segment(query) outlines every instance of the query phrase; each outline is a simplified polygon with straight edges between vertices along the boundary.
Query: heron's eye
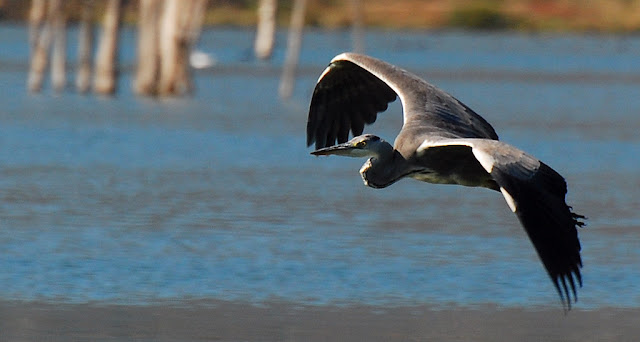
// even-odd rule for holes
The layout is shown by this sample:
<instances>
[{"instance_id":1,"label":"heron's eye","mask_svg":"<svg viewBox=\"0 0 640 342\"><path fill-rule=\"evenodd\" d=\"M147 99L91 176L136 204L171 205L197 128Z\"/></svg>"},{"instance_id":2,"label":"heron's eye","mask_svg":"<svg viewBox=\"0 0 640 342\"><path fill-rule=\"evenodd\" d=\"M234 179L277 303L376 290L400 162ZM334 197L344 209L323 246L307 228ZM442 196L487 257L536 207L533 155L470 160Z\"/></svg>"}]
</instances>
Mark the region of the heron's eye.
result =
<instances>
[{"instance_id":1,"label":"heron's eye","mask_svg":"<svg viewBox=\"0 0 640 342\"><path fill-rule=\"evenodd\" d=\"M366 145L367 144L366 141L362 140L364 141L360 141L356 143L355 147L360 148L364 148Z\"/></svg>"}]
</instances>

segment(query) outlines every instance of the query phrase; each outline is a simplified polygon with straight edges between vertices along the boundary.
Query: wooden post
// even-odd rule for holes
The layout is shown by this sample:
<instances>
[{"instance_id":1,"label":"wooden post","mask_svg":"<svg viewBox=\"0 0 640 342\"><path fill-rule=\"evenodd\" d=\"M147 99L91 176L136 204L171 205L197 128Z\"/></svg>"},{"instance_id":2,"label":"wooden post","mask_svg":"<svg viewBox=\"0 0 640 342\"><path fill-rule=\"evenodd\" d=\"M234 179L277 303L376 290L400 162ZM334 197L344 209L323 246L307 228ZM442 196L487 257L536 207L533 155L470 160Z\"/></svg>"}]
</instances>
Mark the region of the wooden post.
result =
<instances>
[{"instance_id":1,"label":"wooden post","mask_svg":"<svg viewBox=\"0 0 640 342\"><path fill-rule=\"evenodd\" d=\"M163 3L163 0L140 0L140 4L138 24L137 65L136 77L134 83L134 92L140 95L155 95L157 91L158 74L159 66L159 53L158 49L159 41L159 23L160 15Z\"/></svg>"},{"instance_id":2,"label":"wooden post","mask_svg":"<svg viewBox=\"0 0 640 342\"><path fill-rule=\"evenodd\" d=\"M116 89L116 71L115 66L117 54L118 36L119 27L121 12L121 0L108 0L103 21L103 27L96 58L94 82L93 87L95 92L102 94L113 94Z\"/></svg>"},{"instance_id":3,"label":"wooden post","mask_svg":"<svg viewBox=\"0 0 640 342\"><path fill-rule=\"evenodd\" d=\"M359 53L364 53L365 49L365 45L364 43L365 39L363 13L362 0L350 0L353 16L352 34L353 46L353 51Z\"/></svg>"},{"instance_id":4,"label":"wooden post","mask_svg":"<svg viewBox=\"0 0 640 342\"><path fill-rule=\"evenodd\" d=\"M51 61L51 77L53 89L58 92L64 90L66 82L66 20L62 8L62 0L50 0L50 6L51 23L53 38L53 47Z\"/></svg>"},{"instance_id":5,"label":"wooden post","mask_svg":"<svg viewBox=\"0 0 640 342\"><path fill-rule=\"evenodd\" d=\"M27 83L29 91L38 92L41 90L44 77L44 72L47 66L48 54L51 38L51 26L50 15L45 19L45 15L47 12L47 4L46 0L33 0L29 18L30 19L29 28L29 36L31 47L31 57L29 73Z\"/></svg>"},{"instance_id":6,"label":"wooden post","mask_svg":"<svg viewBox=\"0 0 640 342\"><path fill-rule=\"evenodd\" d=\"M178 13L180 5L180 0L165 0L164 11L160 20L159 37L160 67L160 76L158 90L159 94L170 94L174 92L174 78L177 71L175 70L178 66L176 63L178 53L177 50L180 43L178 35Z\"/></svg>"},{"instance_id":7,"label":"wooden post","mask_svg":"<svg viewBox=\"0 0 640 342\"><path fill-rule=\"evenodd\" d=\"M192 47L199 36L206 7L206 0L165 0L165 7L161 21L160 34L160 76L158 93L162 95L179 95L189 93L192 89L189 67L189 57Z\"/></svg>"},{"instance_id":8,"label":"wooden post","mask_svg":"<svg viewBox=\"0 0 640 342\"><path fill-rule=\"evenodd\" d=\"M76 88L80 93L84 93L88 92L90 87L91 67L91 55L93 43L93 25L91 21L93 5L93 0L85 0L83 3L79 32L78 57L78 63L76 77Z\"/></svg>"},{"instance_id":9,"label":"wooden post","mask_svg":"<svg viewBox=\"0 0 640 342\"><path fill-rule=\"evenodd\" d=\"M277 0L261 0L258 9L258 18L255 42L254 43L254 51L257 58L264 60L268 59L271 57L275 40L276 24Z\"/></svg>"},{"instance_id":10,"label":"wooden post","mask_svg":"<svg viewBox=\"0 0 640 342\"><path fill-rule=\"evenodd\" d=\"M30 47L33 51L37 43L40 32L45 23L47 4L46 0L32 0L32 5L29 14L29 41Z\"/></svg>"},{"instance_id":11,"label":"wooden post","mask_svg":"<svg viewBox=\"0 0 640 342\"><path fill-rule=\"evenodd\" d=\"M287 49L279 90L280 98L287 99L292 95L295 78L295 72L298 62L302 39L302 33L304 24L306 4L306 0L295 0L293 6L287 44Z\"/></svg>"}]
</instances>

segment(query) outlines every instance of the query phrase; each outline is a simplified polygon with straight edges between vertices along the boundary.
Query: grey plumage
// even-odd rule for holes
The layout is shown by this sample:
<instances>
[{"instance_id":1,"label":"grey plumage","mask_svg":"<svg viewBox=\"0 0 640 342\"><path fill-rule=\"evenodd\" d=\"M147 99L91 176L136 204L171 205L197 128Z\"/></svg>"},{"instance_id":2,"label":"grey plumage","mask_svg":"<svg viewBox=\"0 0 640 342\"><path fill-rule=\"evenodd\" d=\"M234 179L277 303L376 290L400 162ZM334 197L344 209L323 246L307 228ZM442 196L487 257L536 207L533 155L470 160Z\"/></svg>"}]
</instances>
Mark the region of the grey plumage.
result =
<instances>
[{"instance_id":1,"label":"grey plumage","mask_svg":"<svg viewBox=\"0 0 640 342\"><path fill-rule=\"evenodd\" d=\"M372 57L350 53L345 53L335 57L319 78L312 97L307 124L307 145L316 144L314 155L341 155L355 157L370 157L359 171L366 185L376 188L384 188L405 177L433 183L484 187L501 192L512 211L516 214L532 242L564 304L570 309L572 301L577 301L577 287L582 286L580 246L576 227L582 226L584 217L573 213L565 201L567 187L564 178L551 168L534 157L508 144L501 142L492 126L478 114L457 99L409 72ZM403 126L396 138L393 146L377 136L363 133L365 126L374 123L378 113L384 111L396 97L400 98L403 108ZM350 133L355 137L349 140Z\"/></svg>"}]
</instances>

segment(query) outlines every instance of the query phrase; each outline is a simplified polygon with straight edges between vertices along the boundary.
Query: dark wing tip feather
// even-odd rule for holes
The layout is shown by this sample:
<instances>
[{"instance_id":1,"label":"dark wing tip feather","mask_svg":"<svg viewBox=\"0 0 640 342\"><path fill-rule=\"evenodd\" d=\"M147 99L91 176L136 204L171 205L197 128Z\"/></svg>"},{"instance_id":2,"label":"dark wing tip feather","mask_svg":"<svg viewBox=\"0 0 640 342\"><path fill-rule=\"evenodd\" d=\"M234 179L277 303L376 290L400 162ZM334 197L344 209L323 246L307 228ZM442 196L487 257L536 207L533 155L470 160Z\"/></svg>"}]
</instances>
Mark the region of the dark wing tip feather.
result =
<instances>
[{"instance_id":1,"label":"dark wing tip feather","mask_svg":"<svg viewBox=\"0 0 640 342\"><path fill-rule=\"evenodd\" d=\"M574 213L564 200L567 190L565 179L546 164L540 162L538 170L531 170L532 175L528 180L512 176L503 165L496 167L492 170L491 175L501 187L505 188L515 201L517 207L516 214L524 227L557 291L566 310L570 310L572 302L576 303L578 288L583 286L581 270L582 266L581 251L577 228L584 226L584 216Z\"/></svg>"},{"instance_id":2,"label":"dark wing tip feather","mask_svg":"<svg viewBox=\"0 0 640 342\"><path fill-rule=\"evenodd\" d=\"M575 225L579 227L582 227L586 225L586 222L583 222L588 219L588 218L584 216L573 212L571 206L568 206L569 209L573 220Z\"/></svg>"}]
</instances>

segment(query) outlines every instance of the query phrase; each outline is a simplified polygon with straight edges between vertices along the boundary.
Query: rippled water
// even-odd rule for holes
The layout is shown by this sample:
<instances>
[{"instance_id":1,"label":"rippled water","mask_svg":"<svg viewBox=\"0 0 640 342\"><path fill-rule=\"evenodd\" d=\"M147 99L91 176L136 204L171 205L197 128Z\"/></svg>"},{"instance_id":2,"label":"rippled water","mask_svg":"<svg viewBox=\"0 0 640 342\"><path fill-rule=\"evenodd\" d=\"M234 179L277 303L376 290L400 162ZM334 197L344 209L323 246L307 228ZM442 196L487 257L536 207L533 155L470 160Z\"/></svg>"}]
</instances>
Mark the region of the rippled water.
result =
<instances>
[{"instance_id":1,"label":"rippled water","mask_svg":"<svg viewBox=\"0 0 640 342\"><path fill-rule=\"evenodd\" d=\"M305 38L301 59L301 72L292 101L282 102L277 98L279 67L282 61L285 32L281 32L273 63L259 63L250 58L252 31L221 29L205 31L200 48L215 55L219 63L214 69L196 73L197 93L191 98L152 100L132 96L128 68L134 61L134 34L128 30L123 34L122 60L125 67L118 96L111 98L78 95L71 91L56 96L47 89L39 95L25 93L27 37L23 27L0 27L0 81L2 85L0 122L0 298L76 302L136 303L203 298L260 302L273 299L304 303L334 303L470 305L491 302L501 306L560 305L556 293L523 230L498 193L479 189L430 185L406 179L382 191L364 187L357 172L363 160L311 157L304 145L307 106L314 81L332 56L350 47L349 32L311 31ZM580 231L584 263L584 287L580 292L579 307L640 306L640 213L640 96L640 38L607 36L546 36L445 32L371 32L367 36L367 52L415 71L461 99L491 122L502 139L530 152L558 170L569 182L568 202L589 218L589 225ZM402 122L397 103L369 131L392 140Z\"/></svg>"}]
</instances>

